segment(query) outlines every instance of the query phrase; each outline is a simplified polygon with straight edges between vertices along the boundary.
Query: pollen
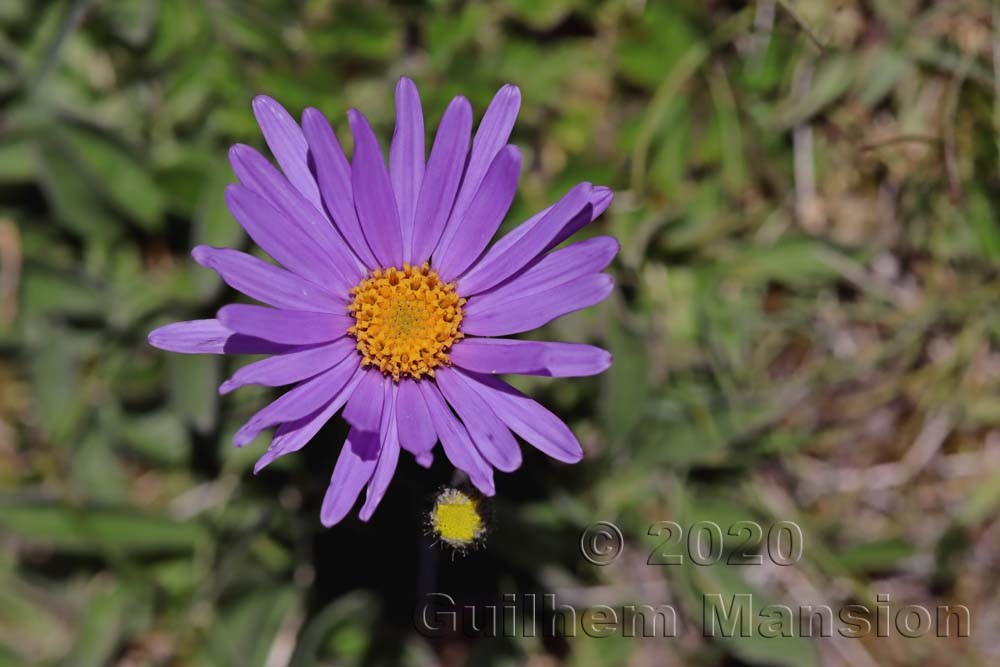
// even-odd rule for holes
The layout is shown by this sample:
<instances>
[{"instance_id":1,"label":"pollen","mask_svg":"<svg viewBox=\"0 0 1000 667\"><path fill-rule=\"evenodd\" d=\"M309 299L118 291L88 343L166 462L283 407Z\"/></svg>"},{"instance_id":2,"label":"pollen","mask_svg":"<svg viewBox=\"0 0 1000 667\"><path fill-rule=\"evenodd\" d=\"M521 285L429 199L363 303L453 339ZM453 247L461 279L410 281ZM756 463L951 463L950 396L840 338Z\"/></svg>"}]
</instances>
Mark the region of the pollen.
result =
<instances>
[{"instance_id":1,"label":"pollen","mask_svg":"<svg viewBox=\"0 0 1000 667\"><path fill-rule=\"evenodd\" d=\"M351 290L353 299L348 308L356 322L347 332L357 339L357 348L362 356L364 365L376 367L397 382L404 377L419 379L424 376L434 377L434 368L450 363L448 352L452 345L462 337L460 327L465 299L458 297L453 283L445 283L426 263L416 268L404 263L403 268L378 269Z\"/></svg>"},{"instance_id":2,"label":"pollen","mask_svg":"<svg viewBox=\"0 0 1000 667\"><path fill-rule=\"evenodd\" d=\"M434 536L458 551L462 551L477 544L486 533L486 525L479 499L456 488L446 488L441 490L429 515L429 527Z\"/></svg>"}]
</instances>

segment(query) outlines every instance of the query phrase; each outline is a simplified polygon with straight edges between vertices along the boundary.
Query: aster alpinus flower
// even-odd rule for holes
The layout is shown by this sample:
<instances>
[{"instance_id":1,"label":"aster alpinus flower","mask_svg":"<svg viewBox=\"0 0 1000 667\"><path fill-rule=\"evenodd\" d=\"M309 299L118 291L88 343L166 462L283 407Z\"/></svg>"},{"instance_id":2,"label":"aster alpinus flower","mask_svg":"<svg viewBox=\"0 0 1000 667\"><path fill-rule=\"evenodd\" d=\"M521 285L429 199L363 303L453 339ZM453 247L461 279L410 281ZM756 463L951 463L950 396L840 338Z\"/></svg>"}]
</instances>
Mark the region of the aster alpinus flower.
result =
<instances>
[{"instance_id":1,"label":"aster alpinus flower","mask_svg":"<svg viewBox=\"0 0 1000 667\"><path fill-rule=\"evenodd\" d=\"M295 386L251 417L234 436L241 447L274 426L273 442L255 466L255 473L279 457L303 448L339 410L350 426L322 506L321 521L329 527L344 518L367 485L361 519L369 519L386 491L403 449L426 468L439 441L447 458L485 495L495 494L493 470L514 471L523 460L515 434L554 459L573 464L584 455L576 437L556 415L497 377L497 373L571 377L599 374L611 364L610 354L592 345L500 338L533 330L564 314L599 303L612 291L612 278L603 272L620 247L607 235L556 248L603 212L613 199L610 189L582 183L489 246L515 197L521 159L519 149L507 143L520 106L519 88L507 84L494 96L469 146L474 117L468 100L457 96L447 107L426 161L422 109L415 84L404 77L396 88L396 123L387 166L373 128L357 109L347 112L355 146L349 162L326 118L315 108L305 109L300 126L278 102L262 95L253 101L253 111L280 171L251 146L234 145L229 156L239 183L228 186L225 197L230 211L254 241L277 265L234 249L197 246L192 253L197 262L216 271L229 286L265 305L226 304L213 319L173 323L150 332L149 343L161 349L183 353L270 355L241 368L219 388L223 394L248 385Z\"/></svg>"}]
</instances>

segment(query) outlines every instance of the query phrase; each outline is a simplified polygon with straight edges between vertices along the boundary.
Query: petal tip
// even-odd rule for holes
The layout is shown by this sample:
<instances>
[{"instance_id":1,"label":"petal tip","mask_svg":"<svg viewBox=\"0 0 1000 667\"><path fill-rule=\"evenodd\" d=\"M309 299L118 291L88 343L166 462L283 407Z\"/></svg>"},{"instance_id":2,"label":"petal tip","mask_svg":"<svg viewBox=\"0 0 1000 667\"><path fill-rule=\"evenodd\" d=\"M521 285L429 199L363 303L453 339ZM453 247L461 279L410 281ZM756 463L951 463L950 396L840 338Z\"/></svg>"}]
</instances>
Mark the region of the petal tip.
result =
<instances>
[{"instance_id":1,"label":"petal tip","mask_svg":"<svg viewBox=\"0 0 1000 667\"><path fill-rule=\"evenodd\" d=\"M612 189L606 186L594 186L591 192L591 203L594 209L594 218L600 215L612 204L614 197L614 193Z\"/></svg>"},{"instance_id":2,"label":"petal tip","mask_svg":"<svg viewBox=\"0 0 1000 667\"><path fill-rule=\"evenodd\" d=\"M253 159L257 151L249 145L238 143L231 146L228 153L230 162L234 167L237 165L243 164Z\"/></svg>"},{"instance_id":3,"label":"petal tip","mask_svg":"<svg viewBox=\"0 0 1000 667\"><path fill-rule=\"evenodd\" d=\"M223 305L217 312L216 319L226 327L226 321L230 319L234 311L233 304Z\"/></svg>"},{"instance_id":4,"label":"petal tip","mask_svg":"<svg viewBox=\"0 0 1000 667\"><path fill-rule=\"evenodd\" d=\"M251 101L251 106L255 113L259 111L272 106L278 104L273 98L265 94L256 94Z\"/></svg>"},{"instance_id":5,"label":"petal tip","mask_svg":"<svg viewBox=\"0 0 1000 667\"><path fill-rule=\"evenodd\" d=\"M237 432L233 440L234 445L238 448L242 448L253 440L256 436L256 434L250 433L245 433Z\"/></svg>"},{"instance_id":6,"label":"petal tip","mask_svg":"<svg viewBox=\"0 0 1000 667\"><path fill-rule=\"evenodd\" d=\"M498 94L507 97L519 105L521 100L521 92L518 85L511 83L507 83L502 86L498 92Z\"/></svg>"},{"instance_id":7,"label":"petal tip","mask_svg":"<svg viewBox=\"0 0 1000 667\"><path fill-rule=\"evenodd\" d=\"M452 108L456 109L464 114L468 114L471 119L472 110L472 106L468 98L462 95L456 95L449 104L446 112Z\"/></svg>"},{"instance_id":8,"label":"petal tip","mask_svg":"<svg viewBox=\"0 0 1000 667\"><path fill-rule=\"evenodd\" d=\"M197 245L191 251L191 255L196 262L203 266L208 266L210 263L211 247L206 245Z\"/></svg>"},{"instance_id":9,"label":"petal tip","mask_svg":"<svg viewBox=\"0 0 1000 667\"><path fill-rule=\"evenodd\" d=\"M355 108L350 108L347 112L347 116L353 133L356 125L361 126L365 126L369 125L368 121L364 114L359 110Z\"/></svg>"},{"instance_id":10,"label":"petal tip","mask_svg":"<svg viewBox=\"0 0 1000 667\"><path fill-rule=\"evenodd\" d=\"M269 448L258 460L255 464L253 468L253 474L256 475L260 473L263 469L273 461L275 457L269 455L271 454L271 450Z\"/></svg>"},{"instance_id":11,"label":"petal tip","mask_svg":"<svg viewBox=\"0 0 1000 667\"><path fill-rule=\"evenodd\" d=\"M315 107L309 106L305 108L304 107L301 118L303 126L309 123L315 122L321 119L325 119L325 117L320 110Z\"/></svg>"},{"instance_id":12,"label":"petal tip","mask_svg":"<svg viewBox=\"0 0 1000 667\"><path fill-rule=\"evenodd\" d=\"M230 183L225 187L224 192L224 197L228 203L232 199L238 196L240 189L240 185L235 183Z\"/></svg>"},{"instance_id":13,"label":"petal tip","mask_svg":"<svg viewBox=\"0 0 1000 667\"><path fill-rule=\"evenodd\" d=\"M320 521L325 528L330 528L337 524L344 519L349 512L354 503L345 507L333 505L329 506L324 501L324 505L321 509L320 516Z\"/></svg>"},{"instance_id":14,"label":"petal tip","mask_svg":"<svg viewBox=\"0 0 1000 667\"><path fill-rule=\"evenodd\" d=\"M402 75L397 82L396 91L399 92L405 91L410 92L417 92L417 87L414 81L408 77Z\"/></svg>"}]
</instances>

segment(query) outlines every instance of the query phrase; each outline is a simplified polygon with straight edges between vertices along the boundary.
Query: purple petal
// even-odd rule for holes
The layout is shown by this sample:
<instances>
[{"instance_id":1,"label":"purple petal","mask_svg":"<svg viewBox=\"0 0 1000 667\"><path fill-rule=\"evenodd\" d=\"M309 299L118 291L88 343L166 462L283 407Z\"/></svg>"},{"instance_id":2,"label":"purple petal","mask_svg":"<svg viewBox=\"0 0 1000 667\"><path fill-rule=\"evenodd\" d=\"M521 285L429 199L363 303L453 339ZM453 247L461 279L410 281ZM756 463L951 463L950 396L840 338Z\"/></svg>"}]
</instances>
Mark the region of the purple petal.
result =
<instances>
[{"instance_id":1,"label":"purple petal","mask_svg":"<svg viewBox=\"0 0 1000 667\"><path fill-rule=\"evenodd\" d=\"M267 465L280 457L299 450L306 445L346 402L351 395L365 372L359 365L352 376L344 386L326 406L306 417L281 424L276 430L275 435L268 449L255 465L254 472L256 474Z\"/></svg>"},{"instance_id":2,"label":"purple petal","mask_svg":"<svg viewBox=\"0 0 1000 667\"><path fill-rule=\"evenodd\" d=\"M407 379L399 382L396 400L396 420L401 447L410 452L419 460L432 450L437 441L437 436L425 403L417 385L417 381Z\"/></svg>"},{"instance_id":3,"label":"purple petal","mask_svg":"<svg viewBox=\"0 0 1000 667\"><path fill-rule=\"evenodd\" d=\"M363 431L352 428L349 432L333 472L330 484L323 500L321 511L321 521L325 527L330 527L342 520L354 505L362 489L371 478L377 464L380 445L379 432Z\"/></svg>"},{"instance_id":4,"label":"purple petal","mask_svg":"<svg viewBox=\"0 0 1000 667\"><path fill-rule=\"evenodd\" d=\"M515 146L508 146L497 155L474 197L461 218L452 218L435 252L434 263L445 281L450 282L459 276L478 258L496 232L508 211L516 193L521 160L520 152Z\"/></svg>"},{"instance_id":5,"label":"purple petal","mask_svg":"<svg viewBox=\"0 0 1000 667\"><path fill-rule=\"evenodd\" d=\"M581 183L573 188L545 215L525 233L508 247L499 249L499 243L491 248L483 257L459 282L459 293L465 296L476 294L492 287L515 274L547 249L559 232L576 218L581 217L589 220L591 215L589 200L592 188L589 183Z\"/></svg>"},{"instance_id":6,"label":"purple petal","mask_svg":"<svg viewBox=\"0 0 1000 667\"><path fill-rule=\"evenodd\" d=\"M591 221L603 214L612 203L614 196L613 192L609 187L603 186L594 186L591 196L591 203L593 210ZM556 243L560 243L573 234L571 233L560 239Z\"/></svg>"},{"instance_id":7,"label":"purple petal","mask_svg":"<svg viewBox=\"0 0 1000 667\"><path fill-rule=\"evenodd\" d=\"M384 376L378 370L370 369L364 376L346 405L343 415L344 419L357 429L369 431L378 431L383 408L383 384Z\"/></svg>"},{"instance_id":8,"label":"purple petal","mask_svg":"<svg viewBox=\"0 0 1000 667\"><path fill-rule=\"evenodd\" d=\"M532 330L568 313L600 303L612 291L614 283L612 277L606 274L594 274L529 296L502 301L490 300L486 297L470 300L463 314L462 329L464 333L477 336L503 336Z\"/></svg>"},{"instance_id":9,"label":"purple petal","mask_svg":"<svg viewBox=\"0 0 1000 667\"><path fill-rule=\"evenodd\" d=\"M307 108L303 113L302 122L305 135L308 141L316 172L316 177L325 204L337 227L354 252L368 268L375 268L378 264L364 236L354 206L351 167L333 130L324 115L315 108Z\"/></svg>"},{"instance_id":10,"label":"purple petal","mask_svg":"<svg viewBox=\"0 0 1000 667\"><path fill-rule=\"evenodd\" d=\"M438 436L447 457L454 466L467 474L474 485L483 493L489 497L495 494L492 469L484 459L471 440L466 429L451 412L436 386L432 382L422 381L416 383L424 400Z\"/></svg>"},{"instance_id":11,"label":"purple petal","mask_svg":"<svg viewBox=\"0 0 1000 667\"><path fill-rule=\"evenodd\" d=\"M218 391L223 395L240 387L253 384L274 387L292 384L312 377L338 364L355 351L355 341L351 338L345 337L333 342L313 347L291 351L252 363L239 369L232 377L221 385Z\"/></svg>"},{"instance_id":12,"label":"purple petal","mask_svg":"<svg viewBox=\"0 0 1000 667\"><path fill-rule=\"evenodd\" d=\"M472 111L468 100L460 96L453 99L443 115L428 161L415 213L411 262L418 265L429 259L439 240L450 215L466 163L472 122Z\"/></svg>"},{"instance_id":13,"label":"purple petal","mask_svg":"<svg viewBox=\"0 0 1000 667\"><path fill-rule=\"evenodd\" d=\"M575 463L583 457L583 452L577 440L565 423L548 410L501 380L491 376L461 371L471 380L466 385L485 400L491 407L498 418L527 442L552 458L567 463Z\"/></svg>"},{"instance_id":14,"label":"purple petal","mask_svg":"<svg viewBox=\"0 0 1000 667\"><path fill-rule=\"evenodd\" d=\"M192 256L201 265L214 270L230 287L259 301L280 308L333 312L344 312L346 299L334 295L323 288L290 272L248 254L228 248L217 248L201 245L192 249Z\"/></svg>"},{"instance_id":15,"label":"purple petal","mask_svg":"<svg viewBox=\"0 0 1000 667\"><path fill-rule=\"evenodd\" d=\"M421 104L417 87L410 79L404 77L399 80L396 90L396 126L390 149L390 171L393 189L396 199L402 233L403 253L403 261L409 261L413 235L414 216L425 167L425 132Z\"/></svg>"},{"instance_id":16,"label":"purple petal","mask_svg":"<svg viewBox=\"0 0 1000 667\"><path fill-rule=\"evenodd\" d=\"M319 191L308 165L308 145L299 126L288 112L275 100L267 96L259 95L254 98L252 104L253 111L267 144L288 180L301 194L318 208L322 206Z\"/></svg>"},{"instance_id":17,"label":"purple petal","mask_svg":"<svg viewBox=\"0 0 1000 667\"><path fill-rule=\"evenodd\" d=\"M258 246L287 269L312 282L322 285L329 285L339 294L346 294L353 285L344 273L336 270L332 262L311 237L257 193L242 185L231 185L226 188L225 197L229 210Z\"/></svg>"},{"instance_id":18,"label":"purple petal","mask_svg":"<svg viewBox=\"0 0 1000 667\"><path fill-rule=\"evenodd\" d=\"M435 377L438 388L464 424L474 444L489 464L504 472L509 472L518 468L522 460L519 446L510 431L496 416L488 404L477 394L468 388L466 380L458 371L445 367L437 370Z\"/></svg>"},{"instance_id":19,"label":"purple petal","mask_svg":"<svg viewBox=\"0 0 1000 667\"><path fill-rule=\"evenodd\" d=\"M230 161L237 176L242 183L268 201L283 214L289 224L285 227L298 227L330 260L331 265L327 273L335 272L351 287L361 277L362 265L343 240L324 213L303 196L259 153L250 147L237 144L230 149Z\"/></svg>"},{"instance_id":20,"label":"purple petal","mask_svg":"<svg viewBox=\"0 0 1000 667\"><path fill-rule=\"evenodd\" d=\"M497 93L486 110L475 135L466 170L455 203L449 227L453 225L460 225L467 216L467 211L478 191L485 176L499 153L507 142L516 121L521 101L520 89L516 86L506 83Z\"/></svg>"},{"instance_id":21,"label":"purple petal","mask_svg":"<svg viewBox=\"0 0 1000 667\"><path fill-rule=\"evenodd\" d=\"M610 353L598 347L583 344L486 338L465 338L457 343L450 352L451 361L456 365L471 371L492 374L508 373L554 377L579 377L599 374L610 366L612 358Z\"/></svg>"},{"instance_id":22,"label":"purple petal","mask_svg":"<svg viewBox=\"0 0 1000 667\"><path fill-rule=\"evenodd\" d=\"M592 189L589 201L592 208L589 220L583 216L576 216L561 230L545 249L546 252L559 244L588 223L596 219L611 203L613 196L612 190L604 186L597 186ZM553 207L549 206L517 226L497 241L484 256L507 253L513 245L521 240L527 233L535 228L549 213Z\"/></svg>"},{"instance_id":23,"label":"purple petal","mask_svg":"<svg viewBox=\"0 0 1000 667\"><path fill-rule=\"evenodd\" d=\"M348 111L349 121L355 144L352 168L352 184L356 211L369 246L382 267L403 266L402 235L397 208L387 168L376 137L366 118L355 109Z\"/></svg>"},{"instance_id":24,"label":"purple petal","mask_svg":"<svg viewBox=\"0 0 1000 667\"><path fill-rule=\"evenodd\" d=\"M352 356L341 363L309 380L298 385L253 415L235 434L234 441L237 447L241 447L253 440L263 430L274 425L297 420L306 417L319 410L338 394L356 372L357 362Z\"/></svg>"},{"instance_id":25,"label":"purple petal","mask_svg":"<svg viewBox=\"0 0 1000 667\"><path fill-rule=\"evenodd\" d=\"M606 268L620 248L616 238L604 236L585 240L551 252L540 259L536 263L500 285L477 295L474 300L478 303L478 307L488 309L494 304L543 292L555 287L599 272Z\"/></svg>"},{"instance_id":26,"label":"purple petal","mask_svg":"<svg viewBox=\"0 0 1000 667\"><path fill-rule=\"evenodd\" d=\"M342 315L337 314L273 309L268 307L243 304L231 304L220 309L217 316L220 322L226 327L235 332L276 342L294 345L304 345L327 342L345 336L348 328L353 325L354 319L346 313Z\"/></svg>"},{"instance_id":27,"label":"purple petal","mask_svg":"<svg viewBox=\"0 0 1000 667\"><path fill-rule=\"evenodd\" d=\"M378 460L373 474L369 483L365 502L359 514L360 520L365 521L369 520L383 497L394 474L398 461L400 449L395 414L395 400L396 392L395 383L386 378L383 382L385 391L384 398L383 418L380 427L380 448Z\"/></svg>"},{"instance_id":28,"label":"purple petal","mask_svg":"<svg viewBox=\"0 0 1000 667\"><path fill-rule=\"evenodd\" d=\"M167 351L190 354L273 354L288 350L289 346L237 333L225 327L216 319L197 320L177 322L160 327L149 333L147 340L154 347Z\"/></svg>"},{"instance_id":29,"label":"purple petal","mask_svg":"<svg viewBox=\"0 0 1000 667\"><path fill-rule=\"evenodd\" d=\"M613 192L608 187L600 186L592 190L590 199L592 208L590 216L578 216L574 218L565 226L560 231L544 250L550 250L572 236L603 213L610 205L613 199Z\"/></svg>"}]
</instances>

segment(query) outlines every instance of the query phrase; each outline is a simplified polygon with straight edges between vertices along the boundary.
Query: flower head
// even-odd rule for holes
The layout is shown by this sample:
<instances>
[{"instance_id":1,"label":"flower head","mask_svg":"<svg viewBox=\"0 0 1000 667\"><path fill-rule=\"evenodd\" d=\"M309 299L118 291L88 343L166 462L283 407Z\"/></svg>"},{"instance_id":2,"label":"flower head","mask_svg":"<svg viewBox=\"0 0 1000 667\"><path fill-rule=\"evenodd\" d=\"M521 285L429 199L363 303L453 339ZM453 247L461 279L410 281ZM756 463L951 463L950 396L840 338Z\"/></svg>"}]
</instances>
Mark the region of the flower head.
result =
<instances>
[{"instance_id":1,"label":"flower head","mask_svg":"<svg viewBox=\"0 0 1000 667\"><path fill-rule=\"evenodd\" d=\"M431 535L441 542L457 552L462 552L475 547L484 541L487 530L487 521L481 499L474 493L455 488L445 487L438 492L428 516L428 528Z\"/></svg>"},{"instance_id":2,"label":"flower head","mask_svg":"<svg viewBox=\"0 0 1000 667\"><path fill-rule=\"evenodd\" d=\"M368 520L386 491L403 449L427 467L439 441L447 458L486 496L494 495L493 470L513 471L522 461L515 434L557 460L573 464L584 454L569 428L551 412L495 376L506 373L567 377L599 374L611 364L608 352L589 345L499 338L532 330L562 315L600 302L612 291L612 278L602 272L619 249L615 239L605 236L555 248L602 213L611 202L611 190L584 182L489 246L515 196L521 153L507 142L520 105L520 90L508 84L496 94L471 141L472 111L467 99L458 96L447 107L426 160L422 110L415 85L404 77L396 88L396 127L386 164L373 129L358 110L348 112L355 152L349 162L328 122L317 109L305 109L300 125L273 98L255 97L252 108L280 171L251 146L235 145L229 155L239 183L228 187L225 197L230 210L252 239L277 265L233 249L197 246L192 253L197 262L216 271L227 284L264 305L225 305L214 319L173 323L149 333L149 343L161 349L185 353L270 355L241 368L219 388L223 394L248 384L294 387L251 417L234 438L242 447L267 428L276 427L271 445L255 466L255 473L277 458L301 448L340 410L351 427L334 469L320 517L326 526L342 520L367 486L361 519Z\"/></svg>"}]
</instances>

